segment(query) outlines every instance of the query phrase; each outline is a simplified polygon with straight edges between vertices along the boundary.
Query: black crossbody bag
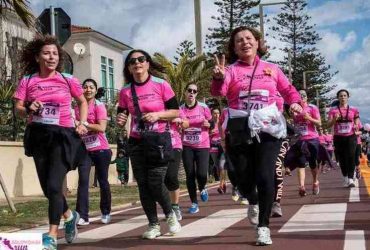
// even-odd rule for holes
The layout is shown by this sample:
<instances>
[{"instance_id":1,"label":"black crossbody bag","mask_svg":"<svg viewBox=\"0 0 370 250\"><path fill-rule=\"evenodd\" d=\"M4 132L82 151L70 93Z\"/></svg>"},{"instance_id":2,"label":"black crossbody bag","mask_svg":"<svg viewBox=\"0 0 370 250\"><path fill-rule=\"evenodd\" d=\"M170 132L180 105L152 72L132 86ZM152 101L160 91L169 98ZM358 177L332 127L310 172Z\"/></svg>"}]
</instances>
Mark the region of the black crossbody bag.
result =
<instances>
[{"instance_id":1,"label":"black crossbody bag","mask_svg":"<svg viewBox=\"0 0 370 250\"><path fill-rule=\"evenodd\" d=\"M250 144L253 142L252 139L250 129L248 125L248 122L250 110L250 98L253 80L258 65L258 61L253 70L253 72L250 81L248 93L247 106L247 110L248 116L242 117L230 118L230 112L228 108L228 110L227 133L228 137L228 141L231 146L236 146L244 144Z\"/></svg>"},{"instance_id":2,"label":"black crossbody bag","mask_svg":"<svg viewBox=\"0 0 370 250\"><path fill-rule=\"evenodd\" d=\"M142 119L142 113L139 106L138 99L134 85L135 84L131 84L131 89L134 107L137 118L138 118L140 133L144 147L144 152L147 162L154 166L167 164L172 158L172 148L171 135L169 129L169 125L167 121L166 132L158 132L149 130L149 126L145 126L145 125Z\"/></svg>"}]
</instances>

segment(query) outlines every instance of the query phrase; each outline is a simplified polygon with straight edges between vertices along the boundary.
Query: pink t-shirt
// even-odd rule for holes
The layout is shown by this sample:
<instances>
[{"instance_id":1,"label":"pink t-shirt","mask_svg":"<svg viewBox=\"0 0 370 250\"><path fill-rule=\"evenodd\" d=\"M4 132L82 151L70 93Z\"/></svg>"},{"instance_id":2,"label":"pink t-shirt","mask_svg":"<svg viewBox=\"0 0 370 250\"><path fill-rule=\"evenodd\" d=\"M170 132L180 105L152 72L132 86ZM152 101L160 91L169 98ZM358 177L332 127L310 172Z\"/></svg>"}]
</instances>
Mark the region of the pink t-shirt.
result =
<instances>
[{"instance_id":1,"label":"pink t-shirt","mask_svg":"<svg viewBox=\"0 0 370 250\"><path fill-rule=\"evenodd\" d=\"M330 120L334 118L338 113L340 118L338 119L334 125L334 135L346 136L350 136L354 134L355 129L354 128L354 123L355 119L359 118L359 113L356 107L347 106L347 108L341 107L340 109L337 107L332 107L329 112L328 116ZM348 112L348 118L347 115L347 110Z\"/></svg>"},{"instance_id":2,"label":"pink t-shirt","mask_svg":"<svg viewBox=\"0 0 370 250\"><path fill-rule=\"evenodd\" d=\"M308 114L314 119L320 119L320 115L319 110L315 105L311 104L310 104L303 105L303 112L293 117L294 123L300 134L299 140L308 140L312 139L319 138L319 136L315 126L314 123L304 119L304 114Z\"/></svg>"},{"instance_id":3,"label":"pink t-shirt","mask_svg":"<svg viewBox=\"0 0 370 250\"><path fill-rule=\"evenodd\" d=\"M71 113L71 105L72 97L77 98L83 95L83 90L81 85L77 79L71 75L63 73L63 77L61 73L57 72L54 76L46 78L40 78L38 73L26 76L21 79L13 98L27 102L40 101L43 103L43 109L37 114L31 115L28 122L43 123L43 124L56 125L64 127L74 127L74 125Z\"/></svg>"},{"instance_id":4,"label":"pink t-shirt","mask_svg":"<svg viewBox=\"0 0 370 250\"><path fill-rule=\"evenodd\" d=\"M319 135L319 140L320 144L324 145L324 147L326 143L325 139L325 135L323 134L321 135Z\"/></svg>"},{"instance_id":5,"label":"pink t-shirt","mask_svg":"<svg viewBox=\"0 0 370 250\"><path fill-rule=\"evenodd\" d=\"M169 83L162 79L153 76L149 76L151 77L143 84L138 85L134 85L138 99L140 110L143 115L146 113L164 111L165 109L165 102L169 100L175 96L175 94L171 87ZM136 138L140 138L140 131L137 125L139 125L133 102L131 91L131 83L126 86L124 86L120 92L119 99L119 108L127 109L132 116L131 123L131 129L130 136ZM160 120L156 122L151 124L146 124L149 130L160 132L165 132L167 122Z\"/></svg>"},{"instance_id":6,"label":"pink t-shirt","mask_svg":"<svg viewBox=\"0 0 370 250\"><path fill-rule=\"evenodd\" d=\"M218 122L215 126L213 130L211 130L209 134L210 138L210 153L218 153L219 151L219 146L221 143L221 137L218 125Z\"/></svg>"},{"instance_id":7,"label":"pink t-shirt","mask_svg":"<svg viewBox=\"0 0 370 250\"><path fill-rule=\"evenodd\" d=\"M361 145L362 143L361 139L361 135L357 135L357 144ZM358 124L358 129L362 129L363 125L362 127L362 124L360 120Z\"/></svg>"},{"instance_id":8,"label":"pink t-shirt","mask_svg":"<svg viewBox=\"0 0 370 250\"><path fill-rule=\"evenodd\" d=\"M278 91L288 105L295 103L299 103L301 99L299 94L293 85L289 81L277 65L261 60L257 55L254 65L248 65L244 62L238 61L227 67L226 68L225 77L223 81L213 80L211 86L211 94L215 96L226 96L230 108L237 109L246 109L249 91L249 83L256 63L258 63L255 74L253 79L249 104L251 109L259 109L275 102L280 102Z\"/></svg>"},{"instance_id":9,"label":"pink t-shirt","mask_svg":"<svg viewBox=\"0 0 370 250\"><path fill-rule=\"evenodd\" d=\"M197 102L195 106L191 108L187 108L184 103L180 108L180 118L189 120L189 128L182 130L182 139L183 145L193 148L210 148L209 128L203 127L202 125L205 120L211 120L212 118L210 110L205 103Z\"/></svg>"},{"instance_id":10,"label":"pink t-shirt","mask_svg":"<svg viewBox=\"0 0 370 250\"><path fill-rule=\"evenodd\" d=\"M171 123L170 130L171 134L171 138L172 144L173 149L182 149L182 142L181 135L179 131L180 130L179 126L175 123Z\"/></svg>"},{"instance_id":11,"label":"pink t-shirt","mask_svg":"<svg viewBox=\"0 0 370 250\"><path fill-rule=\"evenodd\" d=\"M329 134L323 136L325 136L325 144L326 148L328 151L332 151L334 150L333 145L333 135Z\"/></svg>"},{"instance_id":12,"label":"pink t-shirt","mask_svg":"<svg viewBox=\"0 0 370 250\"><path fill-rule=\"evenodd\" d=\"M92 151L109 149L109 144L107 139L105 133L101 132L95 132L89 131L88 135L81 136L83 140L88 151ZM94 101L96 102L93 102L89 103L88 108L88 113L87 122L91 124L98 124L99 119L100 120L108 120L107 111L104 103L101 102L97 100ZM75 109L76 119L80 121L79 109L76 107Z\"/></svg>"}]
</instances>

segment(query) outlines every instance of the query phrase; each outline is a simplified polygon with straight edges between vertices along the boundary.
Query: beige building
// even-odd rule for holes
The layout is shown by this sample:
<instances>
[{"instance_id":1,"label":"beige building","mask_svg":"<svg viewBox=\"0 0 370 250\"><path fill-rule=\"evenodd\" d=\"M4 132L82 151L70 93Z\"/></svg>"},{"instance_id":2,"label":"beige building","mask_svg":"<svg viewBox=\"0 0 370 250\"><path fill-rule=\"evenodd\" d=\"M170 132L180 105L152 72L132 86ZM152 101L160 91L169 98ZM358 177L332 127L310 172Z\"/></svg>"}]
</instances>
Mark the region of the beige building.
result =
<instances>
[{"instance_id":1,"label":"beige building","mask_svg":"<svg viewBox=\"0 0 370 250\"><path fill-rule=\"evenodd\" d=\"M91 78L97 81L100 87L106 88L106 98L110 101L122 87L123 83L123 52L132 48L125 44L90 28L91 27L85 27L72 25L72 35L64 45L63 47L70 56L73 63L73 75L82 81L87 78Z\"/></svg>"}]
</instances>

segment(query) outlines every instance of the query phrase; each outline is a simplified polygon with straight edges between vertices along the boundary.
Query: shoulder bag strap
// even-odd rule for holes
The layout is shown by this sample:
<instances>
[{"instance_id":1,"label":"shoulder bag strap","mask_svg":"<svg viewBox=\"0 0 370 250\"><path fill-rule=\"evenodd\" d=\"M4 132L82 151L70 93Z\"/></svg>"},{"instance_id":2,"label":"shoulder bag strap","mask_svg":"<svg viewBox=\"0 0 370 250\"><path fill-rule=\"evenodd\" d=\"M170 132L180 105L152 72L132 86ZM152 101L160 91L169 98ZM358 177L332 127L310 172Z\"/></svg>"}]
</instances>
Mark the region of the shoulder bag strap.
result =
<instances>
[{"instance_id":1,"label":"shoulder bag strap","mask_svg":"<svg viewBox=\"0 0 370 250\"><path fill-rule=\"evenodd\" d=\"M250 104L249 106L250 102L251 93L252 85L253 81L256 70L259 63L259 62L258 60L253 70L249 85L248 95L247 100L247 112L249 116L250 110Z\"/></svg>"}]
</instances>

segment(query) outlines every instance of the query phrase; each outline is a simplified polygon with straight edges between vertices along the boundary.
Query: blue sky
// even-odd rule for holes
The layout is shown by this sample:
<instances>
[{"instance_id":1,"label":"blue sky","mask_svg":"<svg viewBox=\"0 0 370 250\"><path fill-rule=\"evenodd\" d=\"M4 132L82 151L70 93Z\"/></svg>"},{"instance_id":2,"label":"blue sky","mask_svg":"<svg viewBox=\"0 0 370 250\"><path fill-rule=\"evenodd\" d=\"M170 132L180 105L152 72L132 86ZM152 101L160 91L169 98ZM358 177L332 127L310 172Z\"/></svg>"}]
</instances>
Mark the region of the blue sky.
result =
<instances>
[{"instance_id":1,"label":"blue sky","mask_svg":"<svg viewBox=\"0 0 370 250\"><path fill-rule=\"evenodd\" d=\"M193 0L73 0L31 0L31 7L36 15L40 14L44 8L52 5L63 8L70 16L73 24L92 27L92 28L132 46L136 48L142 48L152 53L157 52L173 57L180 42L186 39L195 41ZM350 103L358 107L363 121L370 122L370 58L370 0L307 0L308 5L307 12L312 18L312 22L316 24L316 28L322 39L317 45L323 55L334 70L340 71L332 80L331 84L337 84L338 88L348 88L351 94ZM209 27L214 27L218 24L211 19L211 15L217 15L217 9L212 0L202 0L202 23L203 37L207 32ZM265 8L265 12L270 18L280 11L279 6ZM278 42L267 38L267 43L272 47L282 45ZM278 58L284 56L277 50L271 51L272 57ZM262 0L262 3L282 2L280 0Z\"/></svg>"}]
</instances>

